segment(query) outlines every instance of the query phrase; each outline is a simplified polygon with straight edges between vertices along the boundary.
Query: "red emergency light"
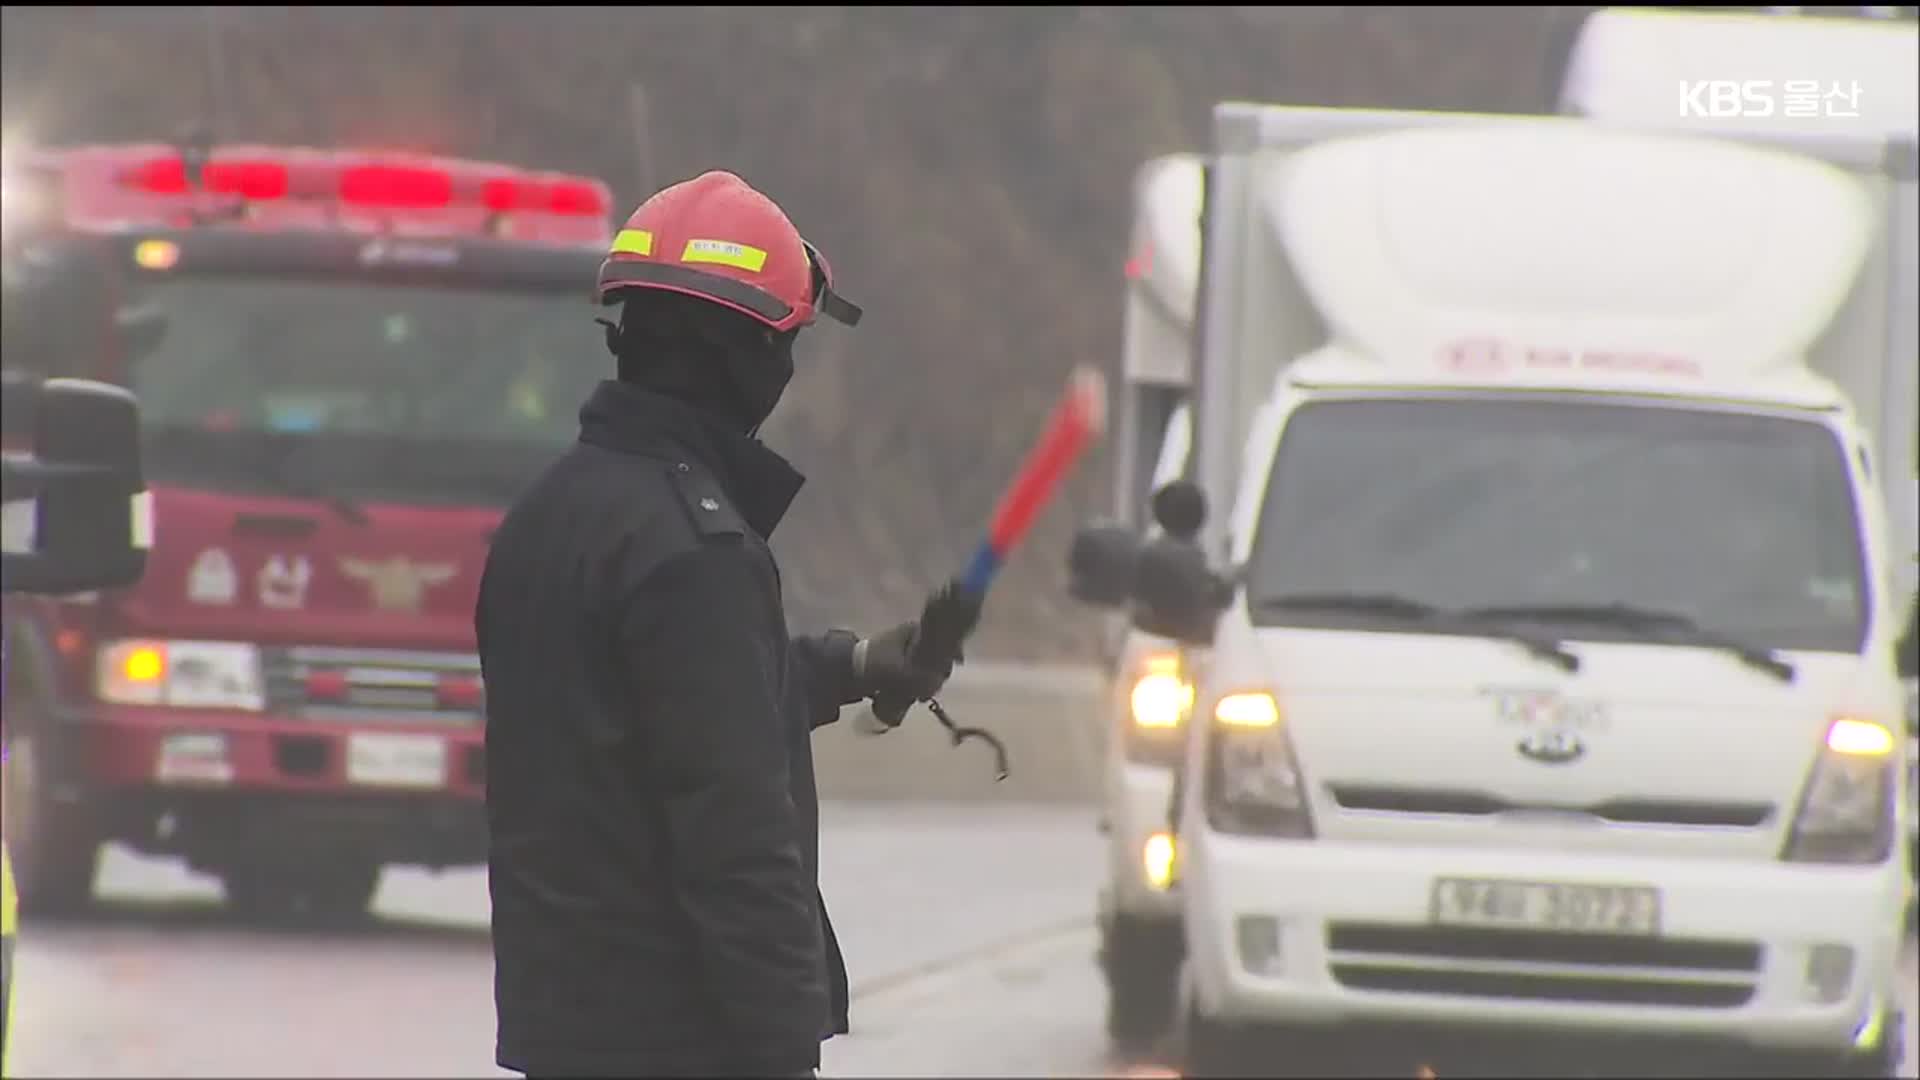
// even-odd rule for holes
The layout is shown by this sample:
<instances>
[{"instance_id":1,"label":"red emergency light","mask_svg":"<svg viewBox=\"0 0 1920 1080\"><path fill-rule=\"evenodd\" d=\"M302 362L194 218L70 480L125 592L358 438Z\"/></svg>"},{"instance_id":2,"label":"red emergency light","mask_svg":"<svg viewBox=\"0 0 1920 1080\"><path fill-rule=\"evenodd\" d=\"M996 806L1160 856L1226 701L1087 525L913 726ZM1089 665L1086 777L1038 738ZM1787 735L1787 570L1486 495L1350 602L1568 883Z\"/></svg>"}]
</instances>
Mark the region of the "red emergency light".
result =
<instances>
[{"instance_id":1,"label":"red emergency light","mask_svg":"<svg viewBox=\"0 0 1920 1080\"><path fill-rule=\"evenodd\" d=\"M289 189L289 169L284 163L260 160L222 160L207 163L202 170L201 187L208 192L238 196L250 199L269 200L285 197ZM184 161L176 156L151 160L130 170L124 179L128 185L151 194L164 195L186 195L189 187Z\"/></svg>"},{"instance_id":2,"label":"red emergency light","mask_svg":"<svg viewBox=\"0 0 1920 1080\"><path fill-rule=\"evenodd\" d=\"M283 198L289 193L290 173L286 163L260 160L226 160L209 163L204 170L203 185L209 191L224 194L230 194L253 200L271 200Z\"/></svg>"},{"instance_id":3,"label":"red emergency light","mask_svg":"<svg viewBox=\"0 0 1920 1080\"><path fill-rule=\"evenodd\" d=\"M153 194L168 195L184 195L188 190L185 167L182 159L175 157L155 159L128 170L124 177L124 182L127 186Z\"/></svg>"},{"instance_id":4,"label":"red emergency light","mask_svg":"<svg viewBox=\"0 0 1920 1080\"><path fill-rule=\"evenodd\" d=\"M445 208L453 204L453 177L447 170L429 167L381 165L360 165L342 169L339 182L339 197L344 202L360 206L426 210Z\"/></svg>"},{"instance_id":5,"label":"red emergency light","mask_svg":"<svg viewBox=\"0 0 1920 1080\"><path fill-rule=\"evenodd\" d=\"M607 211L607 203L598 185L589 182L565 179L550 181L511 179L491 179L482 184L482 202L488 209L497 213L522 212L528 211L567 215L601 215Z\"/></svg>"}]
</instances>

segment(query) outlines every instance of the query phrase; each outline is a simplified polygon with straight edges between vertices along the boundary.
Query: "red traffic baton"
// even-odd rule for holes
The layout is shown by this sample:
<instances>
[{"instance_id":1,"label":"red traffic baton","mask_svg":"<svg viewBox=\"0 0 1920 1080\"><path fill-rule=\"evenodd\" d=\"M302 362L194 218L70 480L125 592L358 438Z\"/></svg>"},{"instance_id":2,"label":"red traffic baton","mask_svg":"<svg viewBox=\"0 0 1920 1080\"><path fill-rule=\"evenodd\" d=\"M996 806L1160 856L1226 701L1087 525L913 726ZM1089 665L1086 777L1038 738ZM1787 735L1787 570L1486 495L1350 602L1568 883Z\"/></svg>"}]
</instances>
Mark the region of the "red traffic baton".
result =
<instances>
[{"instance_id":1,"label":"red traffic baton","mask_svg":"<svg viewBox=\"0 0 1920 1080\"><path fill-rule=\"evenodd\" d=\"M1005 561L1027 534L1083 452L1106 428L1106 391L1104 375L1091 366L1081 365L1071 373L1064 394L1053 409L1039 439L1005 489L984 537L960 575L936 591L924 607L913 649L915 662L932 668L957 662L964 641L977 623L984 598ZM903 697L877 694L856 728L874 735L896 727L914 702ZM955 727L935 700L932 711L958 742L967 737L980 736L997 743L988 732ZM1003 750L1000 776L1006 774Z\"/></svg>"}]
</instances>

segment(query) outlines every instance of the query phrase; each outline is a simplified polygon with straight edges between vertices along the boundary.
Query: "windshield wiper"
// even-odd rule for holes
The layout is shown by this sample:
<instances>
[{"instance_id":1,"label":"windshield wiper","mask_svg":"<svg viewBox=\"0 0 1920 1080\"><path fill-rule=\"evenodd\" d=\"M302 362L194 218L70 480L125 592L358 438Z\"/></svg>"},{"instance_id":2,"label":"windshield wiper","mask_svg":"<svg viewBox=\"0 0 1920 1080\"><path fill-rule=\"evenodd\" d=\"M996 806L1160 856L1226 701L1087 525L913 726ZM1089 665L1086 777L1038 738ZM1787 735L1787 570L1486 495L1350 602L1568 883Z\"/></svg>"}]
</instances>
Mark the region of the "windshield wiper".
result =
<instances>
[{"instance_id":1,"label":"windshield wiper","mask_svg":"<svg viewBox=\"0 0 1920 1080\"><path fill-rule=\"evenodd\" d=\"M1361 613L1401 618L1465 631L1475 635L1520 644L1531 656L1555 664L1570 673L1578 671L1581 665L1580 658L1551 637L1526 633L1507 627L1486 625L1490 618L1479 612L1461 612L1438 607L1392 593L1325 592L1288 594L1256 598L1250 606L1257 611L1316 610Z\"/></svg>"},{"instance_id":2,"label":"windshield wiper","mask_svg":"<svg viewBox=\"0 0 1920 1080\"><path fill-rule=\"evenodd\" d=\"M1775 651L1702 626L1693 618L1683 613L1619 604L1591 605L1568 604L1503 606L1477 609L1471 614L1490 617L1509 617L1586 623L1613 626L1646 634L1661 635L1667 639L1729 652L1745 664L1788 683L1796 679L1796 667L1779 657Z\"/></svg>"},{"instance_id":3,"label":"windshield wiper","mask_svg":"<svg viewBox=\"0 0 1920 1080\"><path fill-rule=\"evenodd\" d=\"M370 518L357 500L326 483L301 455L318 453L314 448L249 434L236 436L199 429L168 426L147 431L145 445L151 470L187 487L213 485L221 489L290 496L321 502L343 519L357 525L365 525Z\"/></svg>"},{"instance_id":4,"label":"windshield wiper","mask_svg":"<svg viewBox=\"0 0 1920 1080\"><path fill-rule=\"evenodd\" d=\"M356 500L342 492L328 488L309 475L298 475L284 470L280 477L282 491L287 494L320 502L328 507L342 519L356 525L366 525L370 519L366 511Z\"/></svg>"},{"instance_id":5,"label":"windshield wiper","mask_svg":"<svg viewBox=\"0 0 1920 1080\"><path fill-rule=\"evenodd\" d=\"M371 520L359 502L344 494L335 492L321 494L317 496L323 501L343 519L355 525L365 525Z\"/></svg>"},{"instance_id":6,"label":"windshield wiper","mask_svg":"<svg viewBox=\"0 0 1920 1080\"><path fill-rule=\"evenodd\" d=\"M1256 598L1251 606L1257 610L1326 610L1402 616L1419 619L1432 618L1439 610L1428 604L1392 593L1320 592L1283 594Z\"/></svg>"},{"instance_id":7,"label":"windshield wiper","mask_svg":"<svg viewBox=\"0 0 1920 1080\"><path fill-rule=\"evenodd\" d=\"M321 502L330 508L341 518L355 525L366 525L369 518L364 508L350 496L322 482L311 470L294 467L296 451L282 459L276 473L280 488L284 493Z\"/></svg>"}]
</instances>

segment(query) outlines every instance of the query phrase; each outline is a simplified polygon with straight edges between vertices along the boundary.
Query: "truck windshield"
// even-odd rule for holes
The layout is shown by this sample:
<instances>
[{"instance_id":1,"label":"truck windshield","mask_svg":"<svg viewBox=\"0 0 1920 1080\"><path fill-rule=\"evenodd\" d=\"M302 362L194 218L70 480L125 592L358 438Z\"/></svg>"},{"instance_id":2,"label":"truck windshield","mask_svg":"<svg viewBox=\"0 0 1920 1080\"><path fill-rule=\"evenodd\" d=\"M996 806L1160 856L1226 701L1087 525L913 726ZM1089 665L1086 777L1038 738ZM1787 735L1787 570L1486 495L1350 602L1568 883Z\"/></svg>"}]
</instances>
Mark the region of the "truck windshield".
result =
<instances>
[{"instance_id":1,"label":"truck windshield","mask_svg":"<svg viewBox=\"0 0 1920 1080\"><path fill-rule=\"evenodd\" d=\"M131 362L130 379L149 432L150 470L158 481L228 488L279 490L347 498L497 504L505 501L577 432L577 410L597 380L612 370L582 291L508 292L340 280L257 280L223 275L145 281L133 296L135 307L164 326L158 342Z\"/></svg>"},{"instance_id":2,"label":"truck windshield","mask_svg":"<svg viewBox=\"0 0 1920 1080\"><path fill-rule=\"evenodd\" d=\"M1288 604L1287 597L1341 595L1392 597L1407 609L1535 611L1542 631L1589 640L1645 640L1643 624L1580 617L1583 612L1618 608L1669 613L1713 634L1735 636L1756 648L1858 651L1869 605L1850 474L1839 441L1819 424L1784 418L1672 408L1542 400L1329 400L1302 406L1289 421L1270 471L1246 582L1254 623L1424 632L1439 624L1405 617L1392 605Z\"/></svg>"}]
</instances>

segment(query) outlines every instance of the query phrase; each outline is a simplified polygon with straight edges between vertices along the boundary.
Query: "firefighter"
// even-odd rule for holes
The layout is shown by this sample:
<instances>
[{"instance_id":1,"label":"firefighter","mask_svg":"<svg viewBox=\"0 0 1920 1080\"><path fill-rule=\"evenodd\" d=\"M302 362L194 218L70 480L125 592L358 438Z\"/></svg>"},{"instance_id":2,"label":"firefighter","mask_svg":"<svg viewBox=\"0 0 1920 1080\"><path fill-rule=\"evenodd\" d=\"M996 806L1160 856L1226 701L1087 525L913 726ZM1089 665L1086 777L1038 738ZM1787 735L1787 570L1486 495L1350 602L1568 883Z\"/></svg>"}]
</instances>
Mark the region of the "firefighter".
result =
<instances>
[{"instance_id":1,"label":"firefighter","mask_svg":"<svg viewBox=\"0 0 1920 1080\"><path fill-rule=\"evenodd\" d=\"M581 406L579 440L517 500L493 538L474 616L487 695L487 790L498 1064L531 1075L812 1076L823 1040L847 1031L847 975L817 883L818 809L809 736L846 706L882 693L926 700L944 684L953 664L931 671L911 661L914 621L866 639L844 630L790 639L769 538L803 483L799 473L756 438L792 375L794 338L821 313L852 325L860 312L832 291L829 267L775 203L731 173L714 171L659 191L640 206L614 240L597 286L602 305L620 305L618 323L603 322L618 369Z\"/></svg>"}]
</instances>

